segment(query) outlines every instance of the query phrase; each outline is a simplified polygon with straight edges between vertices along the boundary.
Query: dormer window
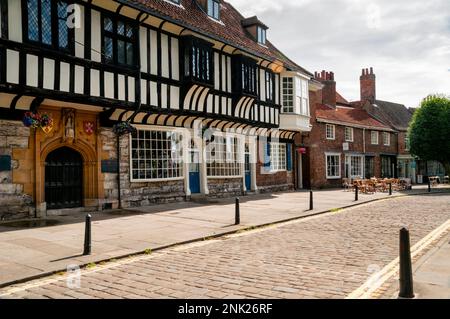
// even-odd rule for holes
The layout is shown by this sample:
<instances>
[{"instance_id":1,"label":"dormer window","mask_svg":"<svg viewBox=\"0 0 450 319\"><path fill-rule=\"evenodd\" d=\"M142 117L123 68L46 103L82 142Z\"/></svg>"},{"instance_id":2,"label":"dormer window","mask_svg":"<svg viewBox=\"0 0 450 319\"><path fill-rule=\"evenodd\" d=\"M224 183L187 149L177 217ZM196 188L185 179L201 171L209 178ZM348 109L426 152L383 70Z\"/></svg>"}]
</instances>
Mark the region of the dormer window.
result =
<instances>
[{"instance_id":1,"label":"dormer window","mask_svg":"<svg viewBox=\"0 0 450 319\"><path fill-rule=\"evenodd\" d=\"M242 20L242 25L251 36L253 37L254 41L260 44L265 45L266 43L266 32L268 28L265 24L264 24L255 16L253 17Z\"/></svg>"},{"instance_id":2,"label":"dormer window","mask_svg":"<svg viewBox=\"0 0 450 319\"><path fill-rule=\"evenodd\" d=\"M266 29L265 29L260 26L258 26L257 29L258 39L258 43L265 45L266 43Z\"/></svg>"},{"instance_id":3,"label":"dormer window","mask_svg":"<svg viewBox=\"0 0 450 319\"><path fill-rule=\"evenodd\" d=\"M220 20L220 1L218 0L208 0L207 11L208 15L214 19L216 20Z\"/></svg>"}]
</instances>

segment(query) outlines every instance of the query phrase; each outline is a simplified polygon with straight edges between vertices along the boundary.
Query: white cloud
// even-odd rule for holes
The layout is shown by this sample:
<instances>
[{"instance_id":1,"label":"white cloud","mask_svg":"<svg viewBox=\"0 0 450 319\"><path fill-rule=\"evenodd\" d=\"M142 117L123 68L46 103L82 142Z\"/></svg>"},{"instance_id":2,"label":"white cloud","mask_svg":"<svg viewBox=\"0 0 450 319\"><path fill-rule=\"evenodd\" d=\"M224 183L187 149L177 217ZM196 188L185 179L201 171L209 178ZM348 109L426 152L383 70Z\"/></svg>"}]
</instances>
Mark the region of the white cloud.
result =
<instances>
[{"instance_id":1,"label":"white cloud","mask_svg":"<svg viewBox=\"0 0 450 319\"><path fill-rule=\"evenodd\" d=\"M228 0L246 16L256 15L269 26L268 39L298 64L313 72L324 69L334 71L336 75L338 89L347 99L354 100L359 99L359 76L362 68L373 66L377 76L377 96L381 99L404 103L408 106L417 106L423 97L431 93L439 92L450 94L450 75L449 71L450 51L450 0L311 0Z\"/></svg>"}]
</instances>

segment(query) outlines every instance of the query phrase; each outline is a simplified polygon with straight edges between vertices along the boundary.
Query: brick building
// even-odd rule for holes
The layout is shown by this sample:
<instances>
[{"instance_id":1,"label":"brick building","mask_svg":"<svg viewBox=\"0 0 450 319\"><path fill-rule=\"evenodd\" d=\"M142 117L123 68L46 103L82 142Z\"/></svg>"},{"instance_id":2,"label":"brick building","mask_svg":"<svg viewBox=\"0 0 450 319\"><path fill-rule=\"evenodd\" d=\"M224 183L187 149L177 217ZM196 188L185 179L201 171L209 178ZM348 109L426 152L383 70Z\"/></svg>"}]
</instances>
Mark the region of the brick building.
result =
<instances>
[{"instance_id":1,"label":"brick building","mask_svg":"<svg viewBox=\"0 0 450 319\"><path fill-rule=\"evenodd\" d=\"M343 178L395 177L396 168L396 157L398 146L396 131L371 116L362 108L355 107L351 104L336 91L336 84L333 73L324 71L315 74L315 79L322 84L322 89L316 92L311 92L312 131L305 139L305 143L308 147L307 155L310 169L310 173L308 177L313 188L332 187L341 187Z\"/></svg>"},{"instance_id":2,"label":"brick building","mask_svg":"<svg viewBox=\"0 0 450 319\"><path fill-rule=\"evenodd\" d=\"M407 131L415 109L408 108L402 104L381 100L377 98L376 85L376 76L372 68L368 69L363 69L360 78L360 86L361 96L360 101L350 103L357 108L361 108L368 112L372 117L378 120L397 132L397 136L396 163L396 170L395 174L400 178L408 178L414 183L427 181L427 176L440 176L441 181L445 175L443 165L434 161L421 161L413 157L409 152Z\"/></svg>"}]
</instances>

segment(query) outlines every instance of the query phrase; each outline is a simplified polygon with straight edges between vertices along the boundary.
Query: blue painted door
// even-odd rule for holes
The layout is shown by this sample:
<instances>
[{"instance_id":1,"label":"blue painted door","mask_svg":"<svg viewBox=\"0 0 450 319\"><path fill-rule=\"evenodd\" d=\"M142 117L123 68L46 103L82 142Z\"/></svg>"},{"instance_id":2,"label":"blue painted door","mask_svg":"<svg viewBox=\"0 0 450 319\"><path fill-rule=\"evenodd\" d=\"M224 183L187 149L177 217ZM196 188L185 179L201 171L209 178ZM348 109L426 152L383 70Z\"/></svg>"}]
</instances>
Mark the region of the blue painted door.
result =
<instances>
[{"instance_id":1,"label":"blue painted door","mask_svg":"<svg viewBox=\"0 0 450 319\"><path fill-rule=\"evenodd\" d=\"M251 189L251 168L250 157L249 146L250 145L246 144L245 149L245 183L247 191L250 191Z\"/></svg>"},{"instance_id":2,"label":"blue painted door","mask_svg":"<svg viewBox=\"0 0 450 319\"><path fill-rule=\"evenodd\" d=\"M197 194L201 192L200 187L200 171L199 156L199 152L196 150L191 150L191 160L189 172L189 176L190 190L192 194Z\"/></svg>"}]
</instances>

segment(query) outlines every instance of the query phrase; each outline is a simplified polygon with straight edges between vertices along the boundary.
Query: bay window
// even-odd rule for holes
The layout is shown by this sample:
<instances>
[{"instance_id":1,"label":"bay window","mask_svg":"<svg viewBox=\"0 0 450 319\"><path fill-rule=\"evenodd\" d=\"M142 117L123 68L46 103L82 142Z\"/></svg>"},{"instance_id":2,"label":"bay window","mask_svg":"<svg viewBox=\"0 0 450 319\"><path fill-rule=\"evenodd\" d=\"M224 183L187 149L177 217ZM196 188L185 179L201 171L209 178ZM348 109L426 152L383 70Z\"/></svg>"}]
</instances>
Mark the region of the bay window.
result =
<instances>
[{"instance_id":1,"label":"bay window","mask_svg":"<svg viewBox=\"0 0 450 319\"><path fill-rule=\"evenodd\" d=\"M237 177L241 176L241 165L239 147L239 140L237 137L231 136L213 135L206 146L207 170L207 177Z\"/></svg>"},{"instance_id":2,"label":"bay window","mask_svg":"<svg viewBox=\"0 0 450 319\"><path fill-rule=\"evenodd\" d=\"M128 66L134 66L136 62L136 32L135 27L131 24L111 16L105 16L103 19L103 43L102 43L104 58L105 62Z\"/></svg>"},{"instance_id":3,"label":"bay window","mask_svg":"<svg viewBox=\"0 0 450 319\"><path fill-rule=\"evenodd\" d=\"M139 130L131 135L131 177L132 181L153 181L179 179L183 178L183 157L182 136L181 132L173 131L143 130Z\"/></svg>"},{"instance_id":4,"label":"bay window","mask_svg":"<svg viewBox=\"0 0 450 319\"><path fill-rule=\"evenodd\" d=\"M240 55L233 57L233 75L232 79L233 87L233 91L238 94L245 94L257 97L257 75L258 69L256 61L247 57Z\"/></svg>"},{"instance_id":5,"label":"bay window","mask_svg":"<svg viewBox=\"0 0 450 319\"><path fill-rule=\"evenodd\" d=\"M299 77L299 76L294 75L292 76L284 76L282 79L282 95L283 113L293 113L302 115L309 116L309 94L308 81Z\"/></svg>"},{"instance_id":6,"label":"bay window","mask_svg":"<svg viewBox=\"0 0 450 319\"><path fill-rule=\"evenodd\" d=\"M68 14L68 2L64 1L38 0L26 0L25 16L26 24L24 25L26 38L27 41L59 50L68 51L73 48L73 29L69 28L67 24Z\"/></svg>"},{"instance_id":7,"label":"bay window","mask_svg":"<svg viewBox=\"0 0 450 319\"><path fill-rule=\"evenodd\" d=\"M185 79L196 82L212 85L214 80L213 71L213 54L212 47L213 45L203 40L192 37L186 37L183 42L184 48L184 67Z\"/></svg>"}]
</instances>

